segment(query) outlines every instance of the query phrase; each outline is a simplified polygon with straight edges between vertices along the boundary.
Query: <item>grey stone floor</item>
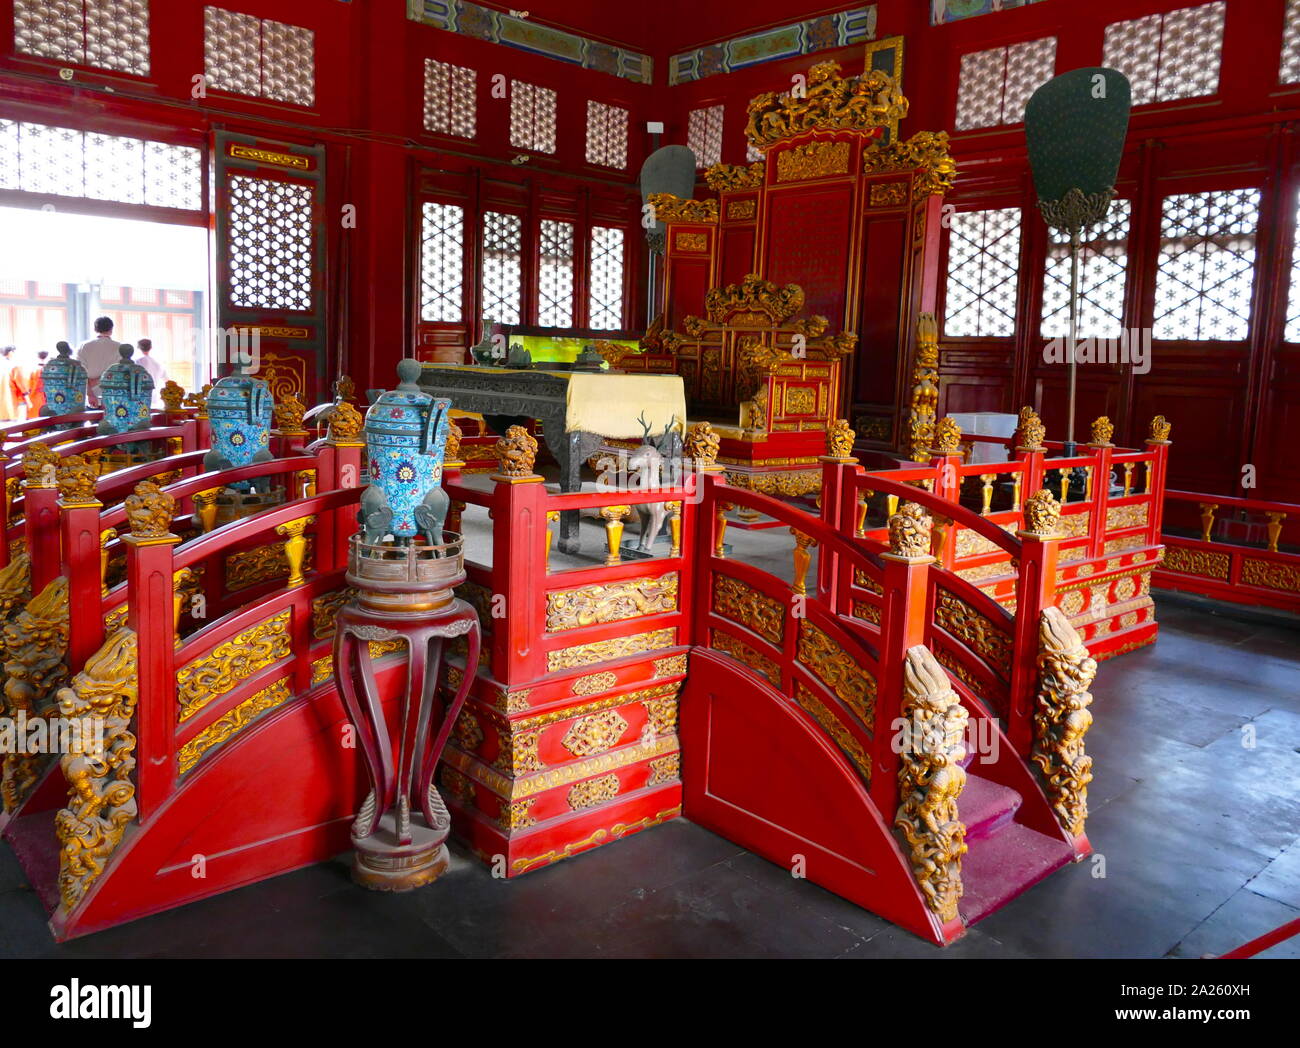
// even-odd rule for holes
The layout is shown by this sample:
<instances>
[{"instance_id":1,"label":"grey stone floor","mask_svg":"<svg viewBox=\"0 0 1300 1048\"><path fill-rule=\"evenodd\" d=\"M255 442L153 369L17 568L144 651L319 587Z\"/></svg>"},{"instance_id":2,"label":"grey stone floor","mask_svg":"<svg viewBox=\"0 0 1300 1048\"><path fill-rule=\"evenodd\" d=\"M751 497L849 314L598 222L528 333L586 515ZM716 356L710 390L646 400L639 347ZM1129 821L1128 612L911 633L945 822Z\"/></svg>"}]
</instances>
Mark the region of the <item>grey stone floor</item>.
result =
<instances>
[{"instance_id":1,"label":"grey stone floor","mask_svg":"<svg viewBox=\"0 0 1300 1048\"><path fill-rule=\"evenodd\" d=\"M342 858L59 947L50 941L43 912L6 845L0 847L0 957L704 957L937 958L1198 957L1227 950L1300 915L1300 631L1163 601L1159 643L1103 665L1094 690L1096 723L1088 739L1096 768L1088 830L1105 872L1090 861L1063 869L981 923L950 948L940 950L682 819L509 882L493 879L482 864L458 851L452 871L427 889L400 896L367 893L352 886ZM1269 950L1270 957L1300 958L1300 938ZM1254 747L1243 746L1245 725L1254 730Z\"/></svg>"}]
</instances>

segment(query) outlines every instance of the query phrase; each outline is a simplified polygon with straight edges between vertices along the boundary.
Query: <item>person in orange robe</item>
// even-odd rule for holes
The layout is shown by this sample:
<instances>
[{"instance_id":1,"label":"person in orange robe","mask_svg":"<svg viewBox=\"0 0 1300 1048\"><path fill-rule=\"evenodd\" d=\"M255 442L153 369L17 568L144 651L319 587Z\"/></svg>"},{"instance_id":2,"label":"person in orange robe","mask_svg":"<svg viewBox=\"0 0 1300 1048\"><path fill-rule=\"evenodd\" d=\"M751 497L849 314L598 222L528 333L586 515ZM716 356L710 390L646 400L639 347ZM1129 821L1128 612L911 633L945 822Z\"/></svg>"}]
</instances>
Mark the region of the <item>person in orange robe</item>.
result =
<instances>
[{"instance_id":1,"label":"person in orange robe","mask_svg":"<svg viewBox=\"0 0 1300 1048\"><path fill-rule=\"evenodd\" d=\"M25 411L26 403L14 379L14 372L16 364L16 346L6 346L0 349L0 420L7 421L19 420L26 417Z\"/></svg>"},{"instance_id":2,"label":"person in orange robe","mask_svg":"<svg viewBox=\"0 0 1300 1048\"><path fill-rule=\"evenodd\" d=\"M24 374L25 386L28 394L27 413L27 418L38 418L46 402L42 380L42 371L49 355L48 351L42 350L37 355L37 359L33 366L25 370Z\"/></svg>"}]
</instances>

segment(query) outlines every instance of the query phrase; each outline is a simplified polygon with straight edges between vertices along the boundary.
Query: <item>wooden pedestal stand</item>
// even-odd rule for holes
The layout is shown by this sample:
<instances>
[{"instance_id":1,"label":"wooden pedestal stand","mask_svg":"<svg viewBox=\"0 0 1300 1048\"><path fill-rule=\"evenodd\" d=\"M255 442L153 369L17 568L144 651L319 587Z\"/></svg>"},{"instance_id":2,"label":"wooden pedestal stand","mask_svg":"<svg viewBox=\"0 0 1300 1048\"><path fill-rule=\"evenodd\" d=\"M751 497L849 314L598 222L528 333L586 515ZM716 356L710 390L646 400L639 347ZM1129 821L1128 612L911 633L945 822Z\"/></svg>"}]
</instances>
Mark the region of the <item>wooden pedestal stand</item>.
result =
<instances>
[{"instance_id":1,"label":"wooden pedestal stand","mask_svg":"<svg viewBox=\"0 0 1300 1048\"><path fill-rule=\"evenodd\" d=\"M334 654L335 679L354 725L372 787L351 829L354 847L353 878L359 885L376 890L405 891L434 881L447 867L450 817L433 781L435 769L477 670L481 634L476 613L468 604L452 596L453 587L465 580L462 537L453 534L444 546L365 544L359 534L350 540L347 582L358 594L338 612ZM408 671L398 739L391 740L370 656L369 643L405 640ZM445 639L469 635L465 672L458 690L434 727L437 683Z\"/></svg>"}]
</instances>

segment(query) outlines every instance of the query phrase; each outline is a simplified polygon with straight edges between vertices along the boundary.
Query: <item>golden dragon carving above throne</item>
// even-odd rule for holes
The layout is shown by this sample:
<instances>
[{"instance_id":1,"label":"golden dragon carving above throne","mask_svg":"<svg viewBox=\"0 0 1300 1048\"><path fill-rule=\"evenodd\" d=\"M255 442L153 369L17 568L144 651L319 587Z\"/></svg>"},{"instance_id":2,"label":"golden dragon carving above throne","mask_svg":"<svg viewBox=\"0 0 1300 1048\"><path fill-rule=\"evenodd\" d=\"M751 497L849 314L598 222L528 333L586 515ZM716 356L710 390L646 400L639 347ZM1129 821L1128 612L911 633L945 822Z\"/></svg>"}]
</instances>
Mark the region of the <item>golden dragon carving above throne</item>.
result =
<instances>
[{"instance_id":1,"label":"golden dragon carving above throne","mask_svg":"<svg viewBox=\"0 0 1300 1048\"><path fill-rule=\"evenodd\" d=\"M761 148L801 133L814 130L875 132L892 125L907 115L909 105L894 77L877 69L852 77L841 77L839 63L828 61L811 66L804 90L781 93L765 92L752 99L748 108L747 138L756 147Z\"/></svg>"}]
</instances>

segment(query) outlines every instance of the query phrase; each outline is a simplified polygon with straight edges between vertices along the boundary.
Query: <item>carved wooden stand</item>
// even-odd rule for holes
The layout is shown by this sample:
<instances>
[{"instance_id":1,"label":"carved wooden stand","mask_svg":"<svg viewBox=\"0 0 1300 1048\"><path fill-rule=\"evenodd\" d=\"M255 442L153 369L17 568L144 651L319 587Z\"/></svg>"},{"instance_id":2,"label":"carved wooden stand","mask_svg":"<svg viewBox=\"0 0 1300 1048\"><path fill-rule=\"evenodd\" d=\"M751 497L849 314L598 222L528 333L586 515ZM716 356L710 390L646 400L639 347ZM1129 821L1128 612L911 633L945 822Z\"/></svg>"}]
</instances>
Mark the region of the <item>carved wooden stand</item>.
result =
<instances>
[{"instance_id":1,"label":"carved wooden stand","mask_svg":"<svg viewBox=\"0 0 1300 1048\"><path fill-rule=\"evenodd\" d=\"M447 545L401 547L365 544L358 535L351 539L347 580L358 594L338 612L334 654L335 677L355 728L372 787L352 827L354 881L374 890L405 891L431 882L447 869L450 817L433 781L435 769L475 675L480 644L480 628L475 610L452 595L452 588L465 579L461 536L451 535ZM370 642L406 641L408 676L397 741L391 740L369 652ZM444 707L432 741L437 683L445 639L468 635L465 675L453 699Z\"/></svg>"}]
</instances>

